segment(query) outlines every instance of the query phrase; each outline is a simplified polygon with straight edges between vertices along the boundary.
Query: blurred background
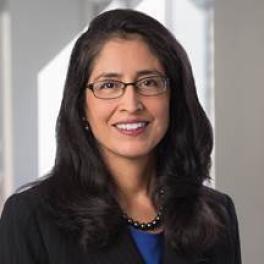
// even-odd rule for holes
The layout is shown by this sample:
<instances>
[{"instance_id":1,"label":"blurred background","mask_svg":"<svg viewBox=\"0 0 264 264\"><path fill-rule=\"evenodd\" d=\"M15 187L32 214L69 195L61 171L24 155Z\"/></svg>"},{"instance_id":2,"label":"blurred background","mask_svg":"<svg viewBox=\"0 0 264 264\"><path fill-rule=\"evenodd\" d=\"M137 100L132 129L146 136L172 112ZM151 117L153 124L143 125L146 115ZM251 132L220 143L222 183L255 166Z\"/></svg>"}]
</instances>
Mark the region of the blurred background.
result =
<instances>
[{"instance_id":1,"label":"blurred background","mask_svg":"<svg viewBox=\"0 0 264 264\"><path fill-rule=\"evenodd\" d=\"M117 8L130 8L150 14L170 29L187 50L192 64L200 99L213 125L215 134L215 146L213 155L212 186L231 195L236 205L239 220L242 249L243 263L262 264L264 257L264 176L263 172L264 168L264 56L264 0L111 0L22 0L0 0L0 212L6 198L20 186L46 174L52 168L55 154L55 124L61 98L69 57L75 40L87 27L91 19L102 11Z\"/></svg>"}]
</instances>

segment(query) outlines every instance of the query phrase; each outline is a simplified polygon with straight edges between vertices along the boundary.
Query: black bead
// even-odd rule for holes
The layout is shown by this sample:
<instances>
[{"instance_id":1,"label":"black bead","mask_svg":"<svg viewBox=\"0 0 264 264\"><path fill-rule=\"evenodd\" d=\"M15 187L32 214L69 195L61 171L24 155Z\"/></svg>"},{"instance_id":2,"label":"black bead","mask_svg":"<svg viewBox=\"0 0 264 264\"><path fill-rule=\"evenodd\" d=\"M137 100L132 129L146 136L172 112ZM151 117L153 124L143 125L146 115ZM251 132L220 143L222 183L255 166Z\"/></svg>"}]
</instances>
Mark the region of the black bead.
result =
<instances>
[{"instance_id":1,"label":"black bead","mask_svg":"<svg viewBox=\"0 0 264 264\"><path fill-rule=\"evenodd\" d=\"M137 229L144 231L152 231L159 227L161 224L162 211L161 213L160 209L156 216L152 221L145 223L146 222L141 223L137 221L135 221L131 218L124 214L124 216L123 216L127 223Z\"/></svg>"}]
</instances>

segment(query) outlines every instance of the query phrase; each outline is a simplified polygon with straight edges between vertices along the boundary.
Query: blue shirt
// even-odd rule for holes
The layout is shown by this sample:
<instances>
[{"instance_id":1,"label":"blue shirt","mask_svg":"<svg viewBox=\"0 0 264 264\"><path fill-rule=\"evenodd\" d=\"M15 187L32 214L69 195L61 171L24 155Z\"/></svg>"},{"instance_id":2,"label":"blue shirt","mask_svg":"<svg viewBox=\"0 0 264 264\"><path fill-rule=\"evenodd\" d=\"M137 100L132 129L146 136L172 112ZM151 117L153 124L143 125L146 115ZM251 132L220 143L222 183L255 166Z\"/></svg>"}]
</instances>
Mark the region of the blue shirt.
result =
<instances>
[{"instance_id":1,"label":"blue shirt","mask_svg":"<svg viewBox=\"0 0 264 264\"><path fill-rule=\"evenodd\" d=\"M130 231L133 238L137 247L141 254L146 264L160 264L162 260L163 252L163 233L158 233L158 234L141 231L132 227L130 227Z\"/></svg>"}]
</instances>

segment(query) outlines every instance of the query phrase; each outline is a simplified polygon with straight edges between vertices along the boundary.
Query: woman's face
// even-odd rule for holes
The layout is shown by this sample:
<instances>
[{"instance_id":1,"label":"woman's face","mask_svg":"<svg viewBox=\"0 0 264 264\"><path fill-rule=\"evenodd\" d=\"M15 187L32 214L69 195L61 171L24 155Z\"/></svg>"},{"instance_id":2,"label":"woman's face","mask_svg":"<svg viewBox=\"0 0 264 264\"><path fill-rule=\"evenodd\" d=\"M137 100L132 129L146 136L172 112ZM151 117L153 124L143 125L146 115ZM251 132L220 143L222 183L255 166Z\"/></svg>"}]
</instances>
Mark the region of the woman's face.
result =
<instances>
[{"instance_id":1,"label":"woman's face","mask_svg":"<svg viewBox=\"0 0 264 264\"><path fill-rule=\"evenodd\" d=\"M93 134L99 144L101 150L104 157L108 158L112 156L129 159L142 158L151 155L154 149L164 136L168 128L169 120L169 89L165 92L161 94L153 96L145 96L137 93L134 86L130 85L125 88L125 92L121 97L113 99L102 99L96 98L91 90L87 88L86 95L86 117ZM164 70L157 57L151 53L150 49L140 37L130 39L125 39L113 38L106 42L101 51L95 60L88 83L109 80L115 80L125 82L134 82L146 77L160 75L165 75Z\"/></svg>"}]
</instances>

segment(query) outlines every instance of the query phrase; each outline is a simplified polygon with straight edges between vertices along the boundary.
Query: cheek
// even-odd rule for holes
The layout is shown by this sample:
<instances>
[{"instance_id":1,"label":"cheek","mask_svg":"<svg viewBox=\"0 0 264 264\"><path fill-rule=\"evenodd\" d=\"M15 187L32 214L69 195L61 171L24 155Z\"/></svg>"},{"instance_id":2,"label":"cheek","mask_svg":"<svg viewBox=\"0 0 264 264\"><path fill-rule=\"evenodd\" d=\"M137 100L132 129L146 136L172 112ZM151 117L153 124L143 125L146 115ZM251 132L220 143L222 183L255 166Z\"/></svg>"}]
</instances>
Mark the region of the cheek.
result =
<instances>
[{"instance_id":1,"label":"cheek","mask_svg":"<svg viewBox=\"0 0 264 264\"><path fill-rule=\"evenodd\" d=\"M160 112L159 119L160 127L163 133L165 134L168 128L169 124L169 108L167 107L163 107L165 108L162 108Z\"/></svg>"},{"instance_id":2,"label":"cheek","mask_svg":"<svg viewBox=\"0 0 264 264\"><path fill-rule=\"evenodd\" d=\"M158 106L155 110L157 119L158 119L159 124L162 130L167 130L169 123L169 100L164 100L164 102L158 105Z\"/></svg>"},{"instance_id":3,"label":"cheek","mask_svg":"<svg viewBox=\"0 0 264 264\"><path fill-rule=\"evenodd\" d=\"M89 124L92 130L95 130L103 125L107 123L110 118L112 113L114 110L112 106L107 104L106 102L102 103L93 97L89 95L87 95L86 100L86 117Z\"/></svg>"}]
</instances>

